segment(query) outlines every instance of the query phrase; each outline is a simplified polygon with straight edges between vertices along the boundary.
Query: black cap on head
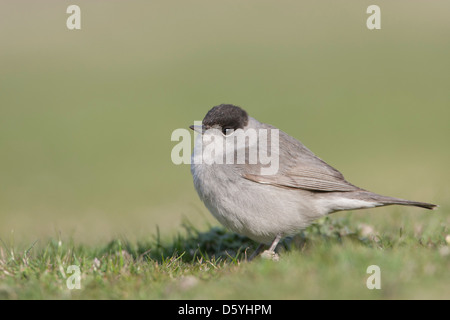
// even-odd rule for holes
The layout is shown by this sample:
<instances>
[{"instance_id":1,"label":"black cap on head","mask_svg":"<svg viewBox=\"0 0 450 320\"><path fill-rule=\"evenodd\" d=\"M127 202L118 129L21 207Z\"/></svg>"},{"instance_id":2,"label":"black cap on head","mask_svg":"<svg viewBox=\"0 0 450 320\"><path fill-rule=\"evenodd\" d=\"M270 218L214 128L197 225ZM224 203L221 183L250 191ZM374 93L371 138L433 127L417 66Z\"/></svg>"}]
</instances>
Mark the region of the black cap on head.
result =
<instances>
[{"instance_id":1,"label":"black cap on head","mask_svg":"<svg viewBox=\"0 0 450 320\"><path fill-rule=\"evenodd\" d=\"M211 127L218 124L221 128L230 128L235 130L242 129L247 125L248 121L248 116L247 112L239 107L229 104L223 104L216 106L209 110L202 122L205 127Z\"/></svg>"}]
</instances>

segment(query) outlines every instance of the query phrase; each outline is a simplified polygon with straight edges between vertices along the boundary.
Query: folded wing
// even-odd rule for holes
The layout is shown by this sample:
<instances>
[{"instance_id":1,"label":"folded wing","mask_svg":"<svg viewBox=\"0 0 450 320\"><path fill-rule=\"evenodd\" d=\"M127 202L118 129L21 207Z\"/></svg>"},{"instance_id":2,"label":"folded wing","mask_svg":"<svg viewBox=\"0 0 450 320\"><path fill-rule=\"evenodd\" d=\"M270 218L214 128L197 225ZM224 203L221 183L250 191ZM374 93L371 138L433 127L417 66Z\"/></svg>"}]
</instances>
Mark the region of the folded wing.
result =
<instances>
[{"instance_id":1,"label":"folded wing","mask_svg":"<svg viewBox=\"0 0 450 320\"><path fill-rule=\"evenodd\" d=\"M300 142L280 130L279 135L279 169L277 173L273 175L263 175L259 174L259 166L246 165L241 174L246 179L263 184L268 184L281 187L292 188L323 192L347 192L351 191L362 190L345 180L344 176L340 172L323 161L313 153Z\"/></svg>"}]
</instances>

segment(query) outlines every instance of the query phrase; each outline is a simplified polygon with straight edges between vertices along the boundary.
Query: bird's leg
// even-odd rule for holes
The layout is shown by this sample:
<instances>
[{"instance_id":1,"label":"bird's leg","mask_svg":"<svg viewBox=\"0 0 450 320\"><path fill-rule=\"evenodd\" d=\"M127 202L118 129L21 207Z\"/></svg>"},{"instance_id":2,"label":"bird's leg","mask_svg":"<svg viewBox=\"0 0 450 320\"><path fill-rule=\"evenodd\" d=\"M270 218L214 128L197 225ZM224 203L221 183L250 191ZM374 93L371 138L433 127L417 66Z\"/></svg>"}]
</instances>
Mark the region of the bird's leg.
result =
<instances>
[{"instance_id":1,"label":"bird's leg","mask_svg":"<svg viewBox=\"0 0 450 320\"><path fill-rule=\"evenodd\" d=\"M271 246L268 251L273 251L274 253L275 249L280 241L282 237L281 233L280 235L279 233L274 240Z\"/></svg>"},{"instance_id":2,"label":"bird's leg","mask_svg":"<svg viewBox=\"0 0 450 320\"><path fill-rule=\"evenodd\" d=\"M253 259L257 256L258 256L264 247L266 245L263 243L261 243L252 254L249 258L248 261L254 260Z\"/></svg>"},{"instance_id":3,"label":"bird's leg","mask_svg":"<svg viewBox=\"0 0 450 320\"><path fill-rule=\"evenodd\" d=\"M279 259L278 253L277 255L275 252L275 250L282 237L281 233L280 235L279 233L274 240L272 244L269 249L264 251L261 256L266 259L270 259L274 261L278 261Z\"/></svg>"}]
</instances>

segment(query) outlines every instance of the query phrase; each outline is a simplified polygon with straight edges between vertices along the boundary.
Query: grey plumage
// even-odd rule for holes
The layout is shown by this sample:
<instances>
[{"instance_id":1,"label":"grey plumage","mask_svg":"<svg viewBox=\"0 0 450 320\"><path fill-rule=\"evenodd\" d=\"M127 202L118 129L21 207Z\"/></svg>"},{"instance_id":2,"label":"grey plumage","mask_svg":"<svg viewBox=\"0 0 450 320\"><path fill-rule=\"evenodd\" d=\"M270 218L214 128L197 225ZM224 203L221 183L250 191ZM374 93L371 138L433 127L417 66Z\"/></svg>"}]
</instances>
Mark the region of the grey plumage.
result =
<instances>
[{"instance_id":1,"label":"grey plumage","mask_svg":"<svg viewBox=\"0 0 450 320\"><path fill-rule=\"evenodd\" d=\"M251 173L258 170L257 166L248 166L242 176L247 179L262 184L270 184L275 186L308 190L314 192L334 192L335 196L339 192L344 192L341 196L369 201L381 202L384 205L394 205L392 204L415 206L433 210L437 206L432 204L407 200L384 196L365 190L354 185L347 181L341 173L318 157L301 143L284 132L280 131L280 158L291 159L287 162L282 162L278 174L266 176ZM260 126L263 128L273 129L275 127L261 123Z\"/></svg>"},{"instance_id":2,"label":"grey plumage","mask_svg":"<svg viewBox=\"0 0 450 320\"><path fill-rule=\"evenodd\" d=\"M191 166L195 187L201 199L214 216L224 225L235 232L245 235L254 240L263 243L270 243L275 240L272 246L274 248L281 237L295 233L309 225L316 219L336 211L360 209L397 204L433 209L437 205L383 196L360 188L348 182L340 172L323 161L296 139L279 130L279 145L278 153L279 165L278 172L272 175L261 175L261 163L253 164L247 162L240 164L201 164L193 162ZM203 121L204 129L214 128L226 135L225 128L248 130L249 128L256 129L278 130L273 126L262 123L251 117L244 110L232 105L219 105L210 110ZM199 149L203 142L200 134L195 141L193 160L199 156Z\"/></svg>"}]
</instances>

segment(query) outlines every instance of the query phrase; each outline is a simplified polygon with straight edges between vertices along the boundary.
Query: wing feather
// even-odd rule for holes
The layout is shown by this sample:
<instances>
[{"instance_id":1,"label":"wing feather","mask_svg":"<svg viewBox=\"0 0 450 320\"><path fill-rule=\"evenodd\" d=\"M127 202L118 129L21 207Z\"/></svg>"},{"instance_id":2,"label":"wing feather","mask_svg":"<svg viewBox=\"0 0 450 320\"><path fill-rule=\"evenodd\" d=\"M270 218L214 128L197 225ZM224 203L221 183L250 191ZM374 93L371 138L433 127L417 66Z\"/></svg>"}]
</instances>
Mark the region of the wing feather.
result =
<instances>
[{"instance_id":1,"label":"wing feather","mask_svg":"<svg viewBox=\"0 0 450 320\"><path fill-rule=\"evenodd\" d=\"M259 183L272 185L282 187L324 192L347 192L351 191L362 190L345 180L344 176L337 170L318 157L307 148L300 142L282 131L280 131L279 165L279 169L277 173L273 175L260 175L259 166L246 165L241 174L246 179ZM275 128L269 125L265 125L271 129Z\"/></svg>"}]
</instances>

